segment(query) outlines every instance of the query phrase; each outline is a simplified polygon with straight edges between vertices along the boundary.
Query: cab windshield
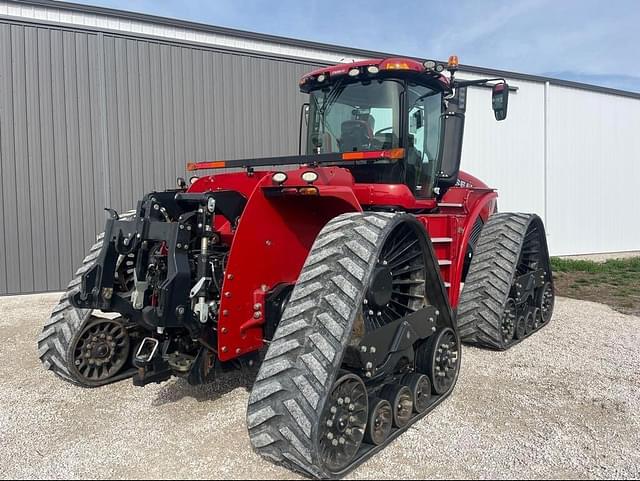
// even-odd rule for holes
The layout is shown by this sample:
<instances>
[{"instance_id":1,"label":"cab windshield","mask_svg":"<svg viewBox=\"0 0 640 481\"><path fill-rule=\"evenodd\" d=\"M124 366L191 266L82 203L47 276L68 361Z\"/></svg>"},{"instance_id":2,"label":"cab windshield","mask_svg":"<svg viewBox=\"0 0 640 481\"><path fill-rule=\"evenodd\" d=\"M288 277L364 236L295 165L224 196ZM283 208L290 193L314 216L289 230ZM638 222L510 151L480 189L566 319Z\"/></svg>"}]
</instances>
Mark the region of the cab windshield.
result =
<instances>
[{"instance_id":1,"label":"cab windshield","mask_svg":"<svg viewBox=\"0 0 640 481\"><path fill-rule=\"evenodd\" d=\"M441 91L432 89L427 86L397 79L385 79L366 82L340 83L310 92L307 138L307 154L318 154L383 150L405 147L405 157L401 162L389 161L355 165L349 167L358 183L405 183L419 199L432 197L439 165L442 125L443 100Z\"/></svg>"},{"instance_id":2,"label":"cab windshield","mask_svg":"<svg viewBox=\"0 0 640 481\"><path fill-rule=\"evenodd\" d=\"M368 84L352 83L310 92L310 103L307 153L312 154L378 150L400 147L400 96L404 85L398 80L385 80Z\"/></svg>"}]
</instances>

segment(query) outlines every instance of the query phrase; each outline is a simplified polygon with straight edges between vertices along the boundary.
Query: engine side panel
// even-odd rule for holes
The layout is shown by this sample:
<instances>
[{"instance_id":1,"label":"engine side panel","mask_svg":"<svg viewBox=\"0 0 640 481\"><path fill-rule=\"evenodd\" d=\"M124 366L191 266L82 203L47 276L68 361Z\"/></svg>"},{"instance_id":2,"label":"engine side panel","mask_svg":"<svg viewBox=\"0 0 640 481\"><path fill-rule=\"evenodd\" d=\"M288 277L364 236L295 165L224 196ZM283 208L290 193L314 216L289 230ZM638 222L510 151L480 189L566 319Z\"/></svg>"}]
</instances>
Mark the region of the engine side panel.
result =
<instances>
[{"instance_id":1,"label":"engine side panel","mask_svg":"<svg viewBox=\"0 0 640 481\"><path fill-rule=\"evenodd\" d=\"M237 224L226 268L219 311L218 334L218 353L221 360L226 361L259 349L263 346L265 315L265 303L268 293L279 285L295 283L310 249L322 227L331 219L343 213L361 211L361 207L349 186L316 184L318 195L281 195L274 191L270 177L264 177L251 195Z\"/></svg>"}]
</instances>

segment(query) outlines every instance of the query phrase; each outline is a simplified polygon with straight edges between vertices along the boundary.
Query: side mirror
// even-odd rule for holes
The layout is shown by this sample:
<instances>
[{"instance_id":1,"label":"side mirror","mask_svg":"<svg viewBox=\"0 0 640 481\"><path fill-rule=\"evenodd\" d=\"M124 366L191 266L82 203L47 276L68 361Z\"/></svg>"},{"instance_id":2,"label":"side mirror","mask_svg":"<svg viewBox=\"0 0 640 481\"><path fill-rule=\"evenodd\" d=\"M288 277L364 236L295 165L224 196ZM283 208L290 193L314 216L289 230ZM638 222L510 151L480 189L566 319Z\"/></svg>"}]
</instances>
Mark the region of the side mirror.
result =
<instances>
[{"instance_id":1,"label":"side mirror","mask_svg":"<svg viewBox=\"0 0 640 481\"><path fill-rule=\"evenodd\" d=\"M506 82L502 82L504 83L499 83L493 86L492 95L492 106L496 120L501 121L507 117L508 103L509 91L509 87Z\"/></svg>"},{"instance_id":2,"label":"side mirror","mask_svg":"<svg viewBox=\"0 0 640 481\"><path fill-rule=\"evenodd\" d=\"M424 121L423 110L419 109L414 113L416 131L423 127Z\"/></svg>"}]
</instances>

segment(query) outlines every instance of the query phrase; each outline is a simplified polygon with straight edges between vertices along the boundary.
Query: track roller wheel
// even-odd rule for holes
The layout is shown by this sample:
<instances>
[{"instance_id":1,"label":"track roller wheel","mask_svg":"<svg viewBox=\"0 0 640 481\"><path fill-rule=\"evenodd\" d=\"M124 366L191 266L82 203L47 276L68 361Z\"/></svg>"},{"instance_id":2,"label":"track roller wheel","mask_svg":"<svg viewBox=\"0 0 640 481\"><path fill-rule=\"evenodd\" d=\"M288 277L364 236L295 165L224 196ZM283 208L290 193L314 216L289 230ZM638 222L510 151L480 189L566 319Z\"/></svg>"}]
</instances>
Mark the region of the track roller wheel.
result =
<instances>
[{"instance_id":1,"label":"track roller wheel","mask_svg":"<svg viewBox=\"0 0 640 481\"><path fill-rule=\"evenodd\" d=\"M408 374L403 377L401 382L409 388L412 394L413 400L413 408L416 413L421 413L427 410L431 402L432 395L431 390L431 383L426 375L417 373L411 373L413 374Z\"/></svg>"},{"instance_id":2,"label":"track roller wheel","mask_svg":"<svg viewBox=\"0 0 640 481\"><path fill-rule=\"evenodd\" d=\"M541 219L535 214L499 213L491 216L485 224L475 247L473 257L458 304L457 319L460 335L463 342L485 348L504 350L531 333L527 328L525 315L524 333L518 331L519 317L516 322L515 336L510 336L511 328L508 317L513 315L512 299L516 304L517 311L521 312L528 308L532 295L535 300L536 307L546 306L546 320L550 320L553 307L553 282L544 226ZM526 298L527 293L522 293L523 282L533 282L541 287L533 287Z\"/></svg>"},{"instance_id":3,"label":"track roller wheel","mask_svg":"<svg viewBox=\"0 0 640 481\"><path fill-rule=\"evenodd\" d=\"M518 319L516 325L515 335L515 339L521 340L522 339L526 336L526 318L524 314L523 314L518 317Z\"/></svg>"},{"instance_id":4,"label":"track roller wheel","mask_svg":"<svg viewBox=\"0 0 640 481\"><path fill-rule=\"evenodd\" d=\"M526 333L527 335L534 331L535 329L535 321L534 310L530 309L526 312L525 319L525 327Z\"/></svg>"},{"instance_id":5,"label":"track roller wheel","mask_svg":"<svg viewBox=\"0 0 640 481\"><path fill-rule=\"evenodd\" d=\"M411 390L407 386L396 384L389 384L384 386L380 394L382 398L387 400L391 404L392 410L393 425L396 427L401 428L407 425L413 412L413 398Z\"/></svg>"},{"instance_id":6,"label":"track roller wheel","mask_svg":"<svg viewBox=\"0 0 640 481\"><path fill-rule=\"evenodd\" d=\"M359 338L427 306L427 294L432 295L442 310L441 321L450 324L449 307L439 274L437 260L423 226L411 214L370 212L342 214L328 222L317 237L308 255L262 363L249 399L247 417L250 440L255 450L264 457L310 476L321 478L339 478L374 450L386 445L363 444L354 458L352 454L359 441L344 435L344 446L334 430L340 404L334 393L343 389L335 383L347 372L349 386L362 386L354 380L362 373L343 362L348 348L359 343ZM405 386L390 404L392 414L400 406L395 420L402 426L413 420L411 390ZM363 431L371 416L356 419ZM374 437L379 440L383 438L384 430Z\"/></svg>"},{"instance_id":7,"label":"track roller wheel","mask_svg":"<svg viewBox=\"0 0 640 481\"><path fill-rule=\"evenodd\" d=\"M392 407L388 400L377 398L373 398L369 400L369 418L365 435L365 441L370 444L377 446L381 445L388 437L391 432L393 424L393 418Z\"/></svg>"}]
</instances>

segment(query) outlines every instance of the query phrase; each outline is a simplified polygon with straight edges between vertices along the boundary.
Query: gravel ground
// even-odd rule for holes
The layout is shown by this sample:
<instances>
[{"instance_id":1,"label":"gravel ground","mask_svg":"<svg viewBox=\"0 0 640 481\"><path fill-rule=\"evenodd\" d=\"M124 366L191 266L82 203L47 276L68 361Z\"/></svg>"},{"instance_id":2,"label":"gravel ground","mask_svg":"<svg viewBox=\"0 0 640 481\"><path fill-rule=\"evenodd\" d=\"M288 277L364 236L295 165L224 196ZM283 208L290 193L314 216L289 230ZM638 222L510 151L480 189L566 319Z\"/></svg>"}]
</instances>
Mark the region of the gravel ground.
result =
<instances>
[{"instance_id":1,"label":"gravel ground","mask_svg":"<svg viewBox=\"0 0 640 481\"><path fill-rule=\"evenodd\" d=\"M602 305L560 298L551 325L505 354L464 347L462 373L454 395L374 458L350 474L349 478L395 479L400 478L640 478L640 318L622 315ZM40 325L56 301L57 295L41 295L0 298L0 439L0 478L235 478L239 479L294 478L294 474L269 463L252 453L244 424L248 381L237 373L211 386L195 388L178 379L140 389L126 382L95 390L74 388L41 369L34 347Z\"/></svg>"}]
</instances>

